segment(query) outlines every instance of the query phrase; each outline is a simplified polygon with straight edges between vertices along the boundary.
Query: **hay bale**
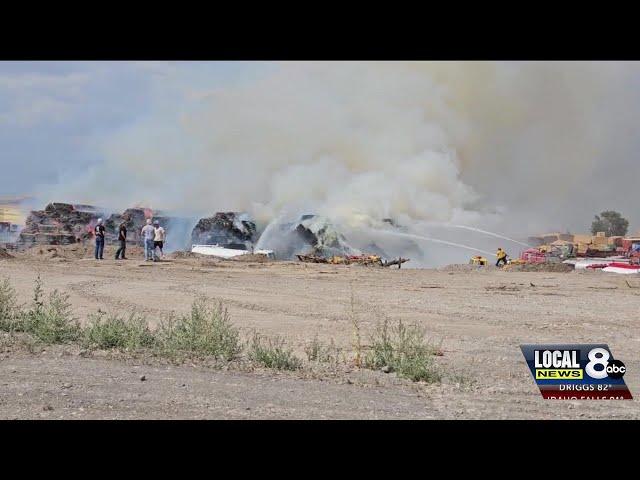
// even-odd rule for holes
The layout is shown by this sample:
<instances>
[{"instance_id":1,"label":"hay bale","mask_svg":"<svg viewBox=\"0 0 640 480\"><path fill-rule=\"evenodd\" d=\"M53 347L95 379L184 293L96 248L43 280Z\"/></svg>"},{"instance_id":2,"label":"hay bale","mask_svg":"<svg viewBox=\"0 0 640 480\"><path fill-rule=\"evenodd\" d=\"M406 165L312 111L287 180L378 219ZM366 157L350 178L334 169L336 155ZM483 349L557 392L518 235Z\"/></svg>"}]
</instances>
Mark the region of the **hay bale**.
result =
<instances>
[{"instance_id":1,"label":"hay bale","mask_svg":"<svg viewBox=\"0 0 640 480\"><path fill-rule=\"evenodd\" d=\"M598 234L598 235L592 237L592 244L596 245L597 246L603 246L608 244L608 240L606 236L603 236L599 235L599 233L604 233L602 232L598 232Z\"/></svg>"},{"instance_id":2,"label":"hay bale","mask_svg":"<svg viewBox=\"0 0 640 480\"><path fill-rule=\"evenodd\" d=\"M574 243L579 244L590 244L592 240L592 236L591 235L581 234L575 234L573 240Z\"/></svg>"},{"instance_id":3,"label":"hay bale","mask_svg":"<svg viewBox=\"0 0 640 480\"><path fill-rule=\"evenodd\" d=\"M242 246L246 249L250 248L255 241L256 227L254 222L250 220L247 214L235 212L218 212L213 216L200 219L192 231L191 240L192 244L207 245L217 244L229 248L238 248Z\"/></svg>"}]
</instances>

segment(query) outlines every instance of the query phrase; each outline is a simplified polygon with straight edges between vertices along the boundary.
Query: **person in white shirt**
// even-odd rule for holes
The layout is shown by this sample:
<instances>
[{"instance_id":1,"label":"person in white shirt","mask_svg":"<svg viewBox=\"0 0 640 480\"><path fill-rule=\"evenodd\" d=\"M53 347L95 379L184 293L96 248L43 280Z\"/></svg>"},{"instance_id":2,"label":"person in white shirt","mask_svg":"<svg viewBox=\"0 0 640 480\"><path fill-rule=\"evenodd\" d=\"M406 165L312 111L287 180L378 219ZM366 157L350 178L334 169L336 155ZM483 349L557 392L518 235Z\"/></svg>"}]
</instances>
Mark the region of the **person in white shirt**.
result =
<instances>
[{"instance_id":1,"label":"person in white shirt","mask_svg":"<svg viewBox=\"0 0 640 480\"><path fill-rule=\"evenodd\" d=\"M153 260L155 230L152 224L151 219L147 219L146 224L141 231L141 235L143 239L144 244L145 260L149 261Z\"/></svg>"},{"instance_id":2,"label":"person in white shirt","mask_svg":"<svg viewBox=\"0 0 640 480\"><path fill-rule=\"evenodd\" d=\"M160 248L160 258L164 258L163 248L165 239L165 231L163 227L161 227L158 221L154 221L154 258L155 256L156 248Z\"/></svg>"}]
</instances>

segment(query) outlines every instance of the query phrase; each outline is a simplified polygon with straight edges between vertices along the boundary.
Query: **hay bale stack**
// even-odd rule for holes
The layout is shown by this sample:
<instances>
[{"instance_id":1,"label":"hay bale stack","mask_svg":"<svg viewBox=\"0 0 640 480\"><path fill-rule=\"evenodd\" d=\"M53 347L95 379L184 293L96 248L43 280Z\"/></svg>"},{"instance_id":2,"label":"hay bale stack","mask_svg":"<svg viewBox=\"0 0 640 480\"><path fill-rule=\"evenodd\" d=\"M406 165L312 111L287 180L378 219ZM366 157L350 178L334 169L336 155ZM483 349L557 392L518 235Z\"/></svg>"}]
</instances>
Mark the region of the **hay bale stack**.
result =
<instances>
[{"instance_id":1,"label":"hay bale stack","mask_svg":"<svg viewBox=\"0 0 640 480\"><path fill-rule=\"evenodd\" d=\"M17 244L21 247L28 247L36 245L66 245L84 241L92 237L92 229L101 213L94 211L79 210L70 204L53 202L48 204L44 210L32 211L27 218L25 227L20 234Z\"/></svg>"}]
</instances>

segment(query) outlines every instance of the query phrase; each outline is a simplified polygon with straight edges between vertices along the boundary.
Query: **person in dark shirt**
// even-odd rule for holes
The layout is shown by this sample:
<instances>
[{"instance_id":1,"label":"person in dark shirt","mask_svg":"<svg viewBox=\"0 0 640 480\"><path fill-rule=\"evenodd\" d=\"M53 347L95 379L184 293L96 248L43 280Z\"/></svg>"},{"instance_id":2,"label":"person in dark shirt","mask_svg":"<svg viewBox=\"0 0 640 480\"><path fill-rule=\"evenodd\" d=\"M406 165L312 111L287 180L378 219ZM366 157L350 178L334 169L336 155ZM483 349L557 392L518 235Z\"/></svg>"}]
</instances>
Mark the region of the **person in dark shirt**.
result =
<instances>
[{"instance_id":1,"label":"person in dark shirt","mask_svg":"<svg viewBox=\"0 0 640 480\"><path fill-rule=\"evenodd\" d=\"M126 248L126 240L127 232L126 225L124 222L120 225L119 230L118 239L119 243L119 247L115 255L115 260L121 259L126 260L125 252Z\"/></svg>"},{"instance_id":2,"label":"person in dark shirt","mask_svg":"<svg viewBox=\"0 0 640 480\"><path fill-rule=\"evenodd\" d=\"M94 230L95 238L95 259L103 260L103 256L105 236L105 228L103 224L103 220L100 218L98 220Z\"/></svg>"}]
</instances>

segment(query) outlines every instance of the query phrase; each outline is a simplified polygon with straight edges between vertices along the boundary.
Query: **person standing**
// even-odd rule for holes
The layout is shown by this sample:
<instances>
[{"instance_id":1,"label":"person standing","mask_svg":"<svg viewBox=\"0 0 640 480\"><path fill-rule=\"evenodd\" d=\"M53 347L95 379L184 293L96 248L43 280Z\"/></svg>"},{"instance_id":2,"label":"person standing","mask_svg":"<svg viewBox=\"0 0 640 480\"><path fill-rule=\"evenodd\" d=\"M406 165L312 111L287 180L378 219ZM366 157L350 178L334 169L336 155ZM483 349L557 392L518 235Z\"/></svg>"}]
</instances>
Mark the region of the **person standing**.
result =
<instances>
[{"instance_id":1,"label":"person standing","mask_svg":"<svg viewBox=\"0 0 640 480\"><path fill-rule=\"evenodd\" d=\"M105 229L102 218L99 218L96 225L94 229L95 241L95 260L102 260L103 256L105 236Z\"/></svg>"},{"instance_id":2,"label":"person standing","mask_svg":"<svg viewBox=\"0 0 640 480\"><path fill-rule=\"evenodd\" d=\"M161 227L158 221L154 221L154 261L156 258L155 254L156 248L160 248L160 258L164 258L163 248L165 239L165 231L163 227Z\"/></svg>"},{"instance_id":3,"label":"person standing","mask_svg":"<svg viewBox=\"0 0 640 480\"><path fill-rule=\"evenodd\" d=\"M500 266L500 262L507 266L507 255L505 251L500 247L498 249L496 254L497 258L496 267Z\"/></svg>"},{"instance_id":4,"label":"person standing","mask_svg":"<svg viewBox=\"0 0 640 480\"><path fill-rule=\"evenodd\" d=\"M146 219L146 225L142 228L141 233L144 243L145 261L149 261L153 260L155 230L151 223L152 223L151 219Z\"/></svg>"},{"instance_id":5,"label":"person standing","mask_svg":"<svg viewBox=\"0 0 640 480\"><path fill-rule=\"evenodd\" d=\"M116 260L120 259L125 260L127 259L125 255L126 247L126 240L127 234L126 223L124 222L120 224L119 229L118 239L119 243L119 247L115 255Z\"/></svg>"}]
</instances>

